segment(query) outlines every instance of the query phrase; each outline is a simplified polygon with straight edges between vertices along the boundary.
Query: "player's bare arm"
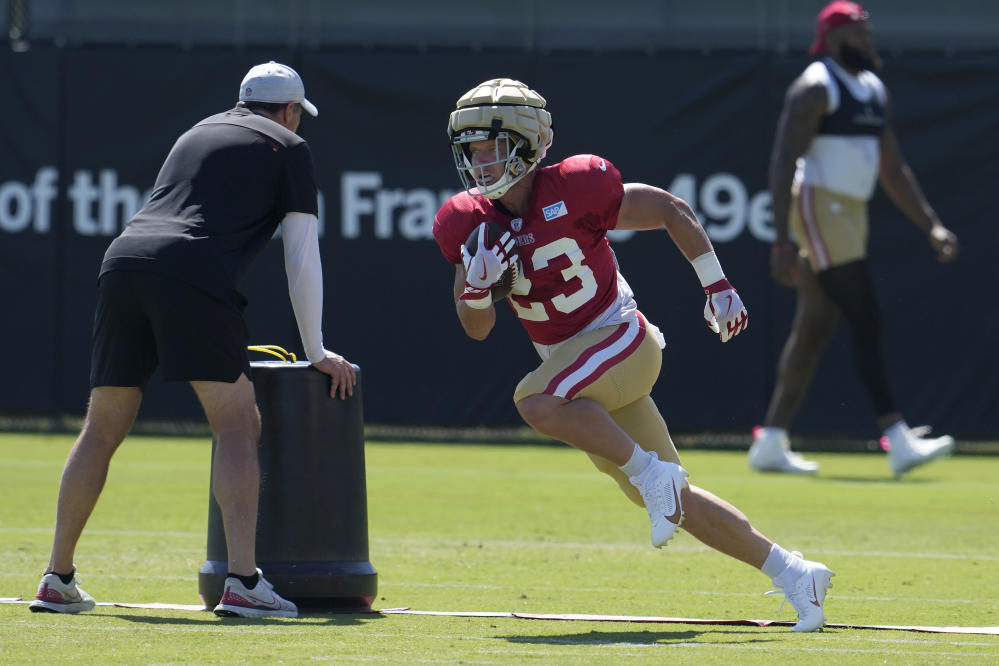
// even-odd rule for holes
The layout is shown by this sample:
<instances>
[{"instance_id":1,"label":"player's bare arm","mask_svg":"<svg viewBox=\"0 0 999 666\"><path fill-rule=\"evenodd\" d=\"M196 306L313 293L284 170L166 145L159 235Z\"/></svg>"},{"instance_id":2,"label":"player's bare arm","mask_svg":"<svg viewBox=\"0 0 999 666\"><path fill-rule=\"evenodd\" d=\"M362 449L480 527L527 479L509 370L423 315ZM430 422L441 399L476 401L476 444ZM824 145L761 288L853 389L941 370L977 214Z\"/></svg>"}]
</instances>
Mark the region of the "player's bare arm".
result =
<instances>
[{"instance_id":1,"label":"player's bare arm","mask_svg":"<svg viewBox=\"0 0 999 666\"><path fill-rule=\"evenodd\" d=\"M709 238L687 202L659 188L639 183L625 183L616 228L624 230L647 230L665 228L673 241L693 267L707 298L703 314L705 322L713 332L718 333L722 342L726 342L746 329L748 325L748 313L737 293L727 279L716 256Z\"/></svg>"},{"instance_id":2,"label":"player's bare arm","mask_svg":"<svg viewBox=\"0 0 999 666\"><path fill-rule=\"evenodd\" d=\"M890 97L885 106L886 117L887 121L880 142L880 155L879 182L890 199L918 228L926 234L931 245L938 255L938 259L943 262L950 262L957 258L959 251L957 236L944 226L923 193L913 172L901 153L898 139L891 122L891 104Z\"/></svg>"},{"instance_id":3,"label":"player's bare arm","mask_svg":"<svg viewBox=\"0 0 999 666\"><path fill-rule=\"evenodd\" d=\"M674 242L688 261L713 250L711 243L688 203L666 191L653 186L637 183L625 183L624 194L620 208L616 228L620 230L647 230L665 228Z\"/></svg>"},{"instance_id":4,"label":"player's bare arm","mask_svg":"<svg viewBox=\"0 0 999 666\"><path fill-rule=\"evenodd\" d=\"M457 314L464 330L468 336L476 340L485 340L495 324L496 318L495 308L491 305L482 309L470 308L467 303L460 299L464 292L466 283L466 276L463 264L456 264L455 269L454 291L453 295L456 306Z\"/></svg>"},{"instance_id":5,"label":"player's bare arm","mask_svg":"<svg viewBox=\"0 0 999 666\"><path fill-rule=\"evenodd\" d=\"M820 83L808 82L800 77L789 87L779 120L769 166L769 187L772 197L773 218L776 236L771 257L771 273L774 280L785 286L793 286L797 283L796 254L789 239L789 213L792 184L797 160L806 150L817 132L828 104L828 96L825 86Z\"/></svg>"}]
</instances>

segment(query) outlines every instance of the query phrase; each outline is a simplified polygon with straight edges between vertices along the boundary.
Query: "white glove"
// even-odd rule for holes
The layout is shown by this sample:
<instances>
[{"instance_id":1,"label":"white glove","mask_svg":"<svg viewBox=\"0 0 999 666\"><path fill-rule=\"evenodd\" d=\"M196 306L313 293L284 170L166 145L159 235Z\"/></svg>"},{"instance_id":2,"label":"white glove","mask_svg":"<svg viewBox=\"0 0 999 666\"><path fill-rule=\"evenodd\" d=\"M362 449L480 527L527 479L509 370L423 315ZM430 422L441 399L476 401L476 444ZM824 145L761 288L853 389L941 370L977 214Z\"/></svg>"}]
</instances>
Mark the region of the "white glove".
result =
<instances>
[{"instance_id":1,"label":"white glove","mask_svg":"<svg viewBox=\"0 0 999 666\"><path fill-rule=\"evenodd\" d=\"M705 322L712 331L720 335L721 342L725 342L737 335L748 327L748 313L738 294L726 278L722 279L704 288L707 299L704 311Z\"/></svg>"},{"instance_id":2,"label":"white glove","mask_svg":"<svg viewBox=\"0 0 999 666\"><path fill-rule=\"evenodd\" d=\"M516 242L509 232L504 232L491 247L486 247L486 239L487 223L482 223L479 228L478 247L473 257L469 255L465 245L461 246L460 251L466 275L465 289L461 297L472 308L483 309L492 304L491 289L510 265L510 253Z\"/></svg>"}]
</instances>

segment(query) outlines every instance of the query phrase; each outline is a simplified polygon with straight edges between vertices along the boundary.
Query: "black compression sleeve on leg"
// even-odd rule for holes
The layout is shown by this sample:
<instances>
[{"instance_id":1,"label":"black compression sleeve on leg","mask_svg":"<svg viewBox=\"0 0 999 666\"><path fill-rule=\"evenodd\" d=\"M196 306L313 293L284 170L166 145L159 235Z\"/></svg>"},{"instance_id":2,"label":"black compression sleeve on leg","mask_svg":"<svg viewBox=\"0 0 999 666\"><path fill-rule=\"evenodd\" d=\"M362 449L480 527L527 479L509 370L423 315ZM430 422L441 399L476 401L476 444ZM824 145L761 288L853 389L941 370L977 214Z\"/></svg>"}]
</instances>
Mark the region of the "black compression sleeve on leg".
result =
<instances>
[{"instance_id":1,"label":"black compression sleeve on leg","mask_svg":"<svg viewBox=\"0 0 999 666\"><path fill-rule=\"evenodd\" d=\"M840 310L850 327L855 364L861 379L868 392L878 417L896 411L896 405L886 373L882 349L881 312L865 259L821 271L817 277L824 291Z\"/></svg>"}]
</instances>

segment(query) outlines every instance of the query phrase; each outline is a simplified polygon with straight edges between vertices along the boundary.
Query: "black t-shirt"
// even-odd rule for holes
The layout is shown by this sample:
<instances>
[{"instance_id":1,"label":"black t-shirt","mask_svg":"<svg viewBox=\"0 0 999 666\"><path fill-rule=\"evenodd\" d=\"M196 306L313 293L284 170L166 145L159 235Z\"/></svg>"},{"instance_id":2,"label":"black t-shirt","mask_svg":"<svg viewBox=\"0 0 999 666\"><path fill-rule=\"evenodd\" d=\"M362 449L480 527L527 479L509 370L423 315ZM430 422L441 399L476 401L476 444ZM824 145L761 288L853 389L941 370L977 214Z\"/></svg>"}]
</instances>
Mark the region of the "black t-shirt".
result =
<instances>
[{"instance_id":1,"label":"black t-shirt","mask_svg":"<svg viewBox=\"0 0 999 666\"><path fill-rule=\"evenodd\" d=\"M161 168L150 199L109 246L99 274L114 270L147 270L180 279L229 301L243 302L235 286L265 246L287 212L317 214L317 194L311 154L304 139L274 121L240 107L202 120L178 139Z\"/></svg>"}]
</instances>

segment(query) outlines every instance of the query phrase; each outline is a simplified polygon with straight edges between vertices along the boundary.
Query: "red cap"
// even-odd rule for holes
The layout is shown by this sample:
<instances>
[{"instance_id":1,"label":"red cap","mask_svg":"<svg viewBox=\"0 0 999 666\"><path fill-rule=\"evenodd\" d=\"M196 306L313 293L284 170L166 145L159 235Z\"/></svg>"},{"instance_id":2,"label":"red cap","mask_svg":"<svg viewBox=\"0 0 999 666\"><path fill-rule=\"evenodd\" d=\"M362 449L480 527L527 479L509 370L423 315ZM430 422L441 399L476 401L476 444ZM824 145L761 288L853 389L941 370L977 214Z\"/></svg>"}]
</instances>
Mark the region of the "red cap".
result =
<instances>
[{"instance_id":1,"label":"red cap","mask_svg":"<svg viewBox=\"0 0 999 666\"><path fill-rule=\"evenodd\" d=\"M859 4L846 0L834 0L821 10L816 19L816 37L809 50L810 55L816 55L824 51L823 37L831 31L842 26L865 21L869 19L869 13Z\"/></svg>"}]
</instances>

